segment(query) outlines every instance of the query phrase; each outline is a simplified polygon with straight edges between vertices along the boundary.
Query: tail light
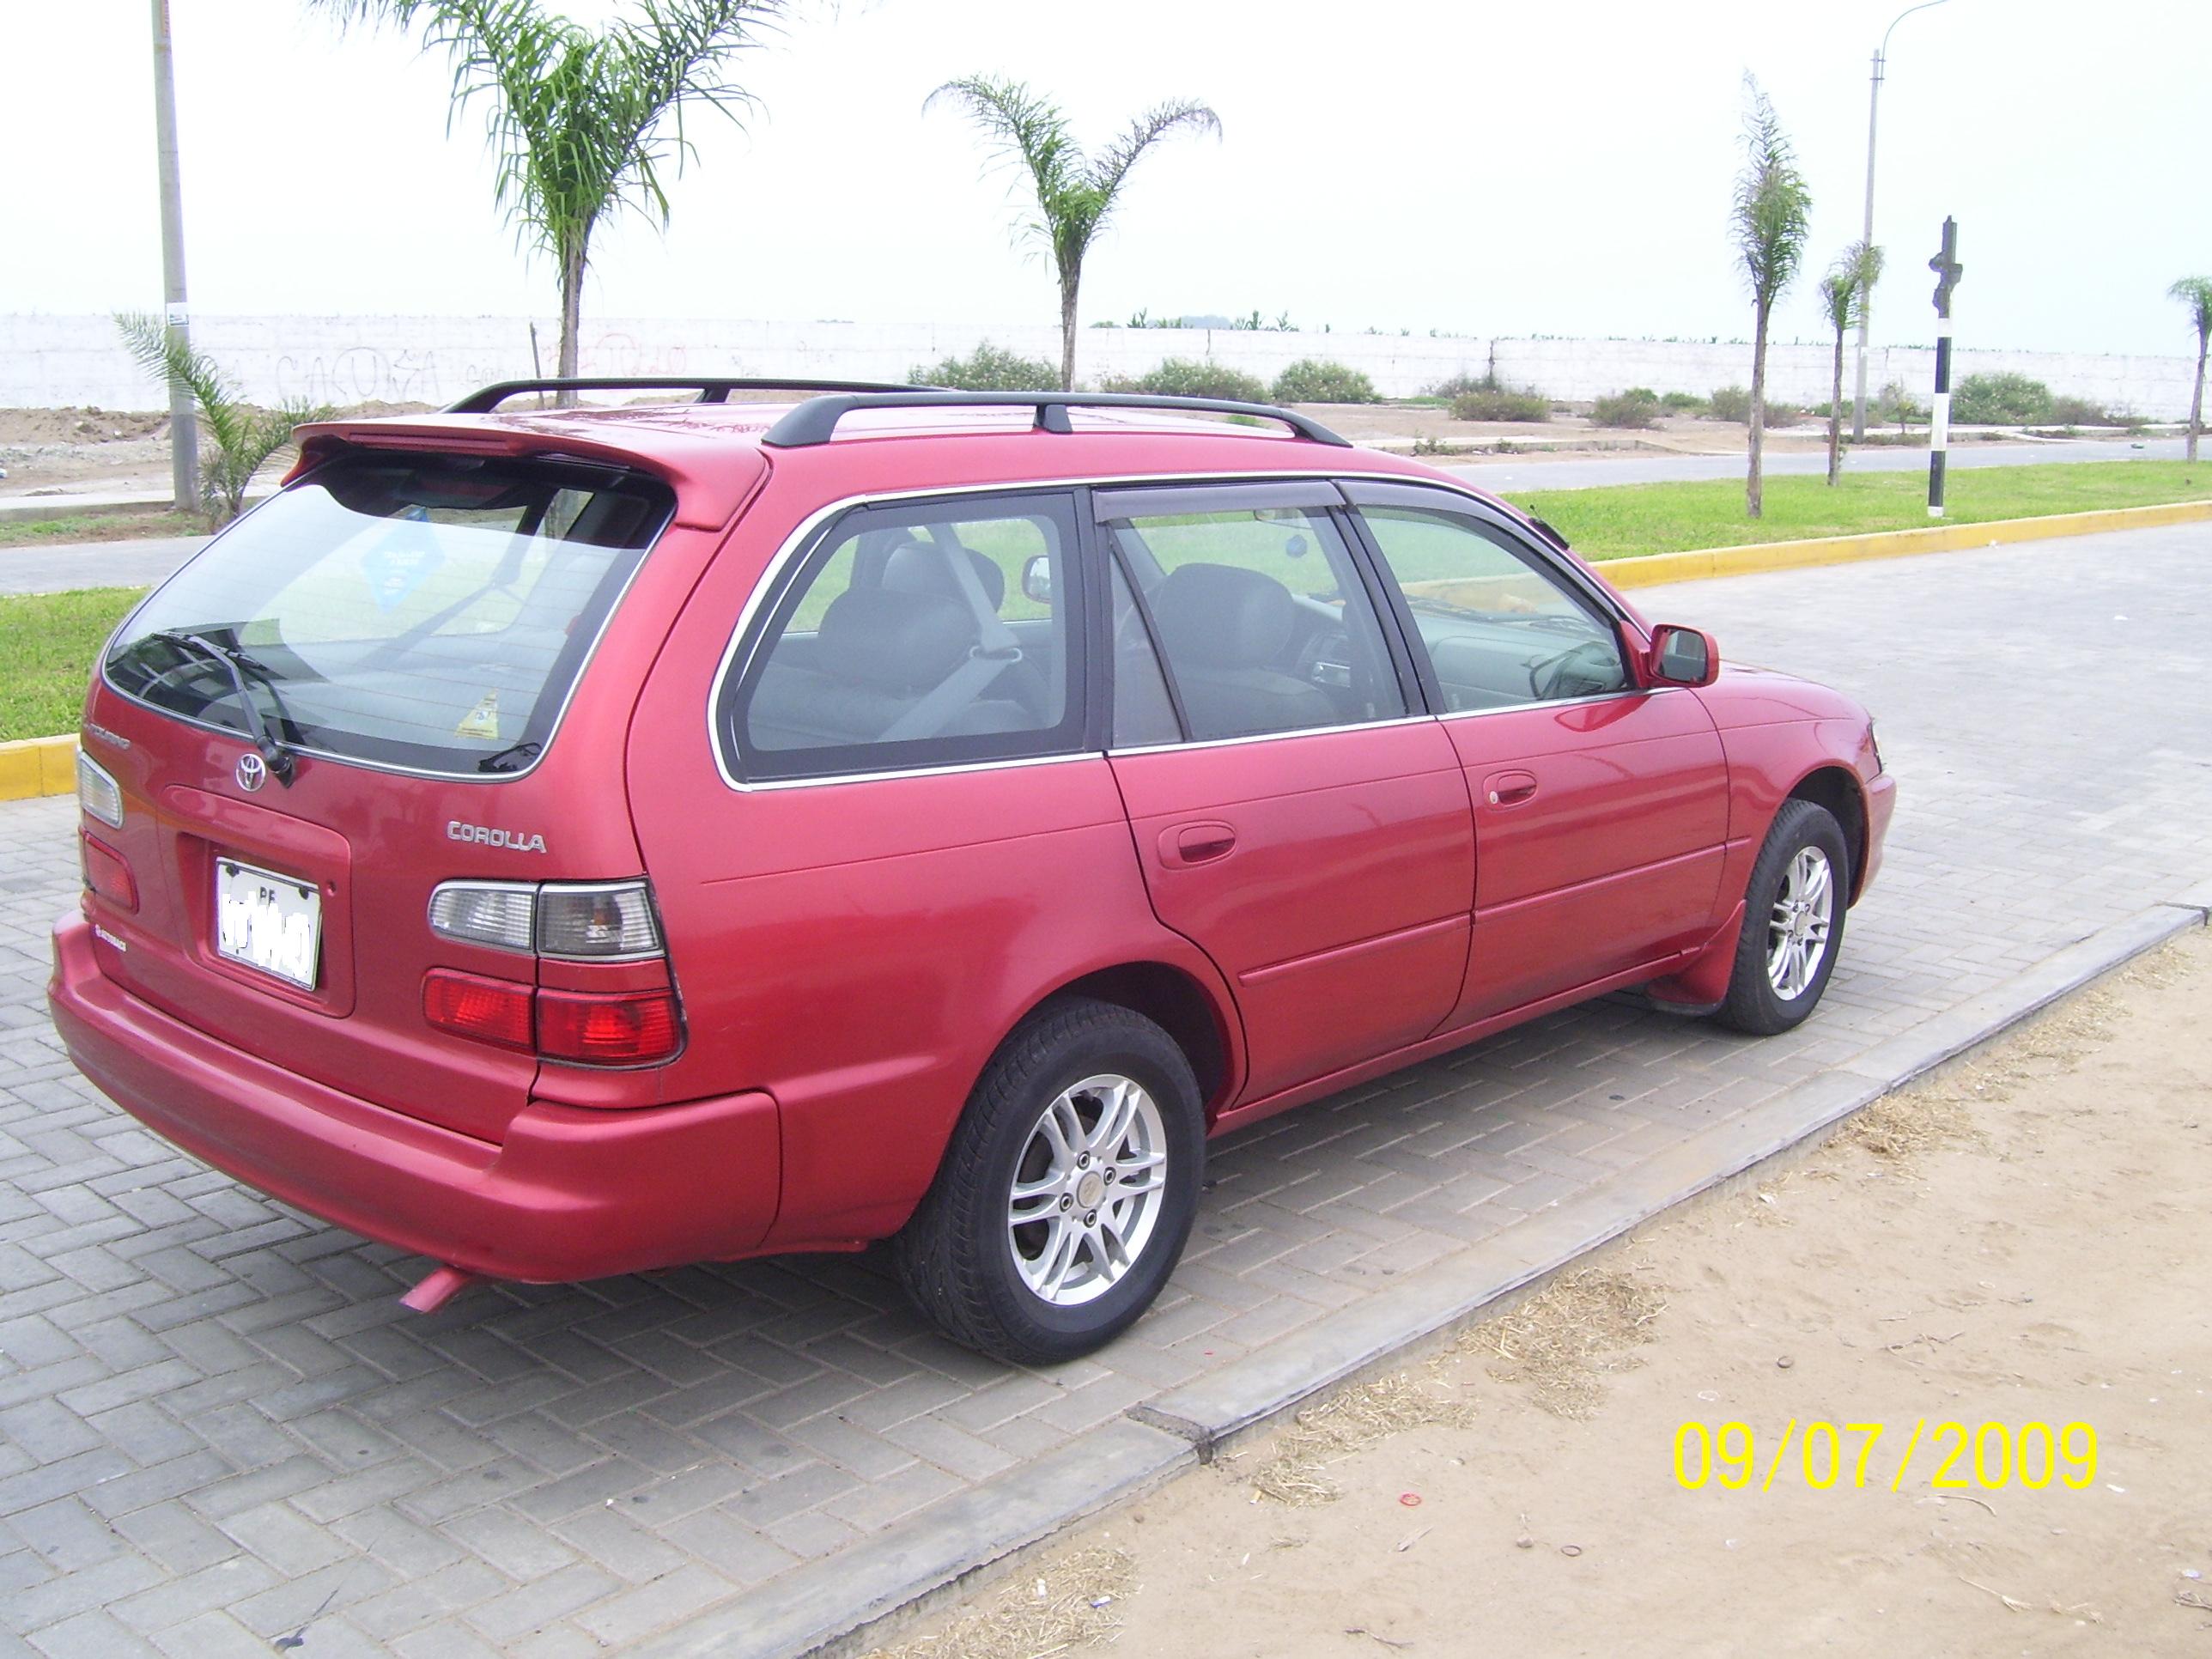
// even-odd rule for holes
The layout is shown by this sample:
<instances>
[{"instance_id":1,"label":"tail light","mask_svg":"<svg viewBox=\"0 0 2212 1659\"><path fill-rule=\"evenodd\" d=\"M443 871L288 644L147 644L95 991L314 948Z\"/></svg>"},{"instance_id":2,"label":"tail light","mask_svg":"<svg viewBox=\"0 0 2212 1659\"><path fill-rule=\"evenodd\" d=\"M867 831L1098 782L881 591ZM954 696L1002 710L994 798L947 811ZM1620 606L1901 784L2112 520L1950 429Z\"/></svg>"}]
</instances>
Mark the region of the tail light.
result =
<instances>
[{"instance_id":1,"label":"tail light","mask_svg":"<svg viewBox=\"0 0 2212 1659\"><path fill-rule=\"evenodd\" d=\"M631 882L527 884L464 880L441 884L432 894L428 916L432 933L445 939L570 965L562 977L571 981L596 963L623 968L620 988L603 991L532 985L438 968L423 981L423 1017L434 1026L468 1037L574 1064L632 1066L665 1060L677 1052L682 1043L681 1004L667 972L665 945L647 884ZM658 964L661 985L637 989L638 969Z\"/></svg>"},{"instance_id":2,"label":"tail light","mask_svg":"<svg viewBox=\"0 0 2212 1659\"><path fill-rule=\"evenodd\" d=\"M672 990L609 994L571 992L542 988L537 993L538 1051L548 1057L594 1064L636 1064L664 1058L676 1051L680 1036L676 999Z\"/></svg>"},{"instance_id":3,"label":"tail light","mask_svg":"<svg viewBox=\"0 0 2212 1659\"><path fill-rule=\"evenodd\" d=\"M441 969L426 974L423 987L424 1018L434 1026L501 1047L530 1052L533 1050L533 988L526 985Z\"/></svg>"}]
</instances>

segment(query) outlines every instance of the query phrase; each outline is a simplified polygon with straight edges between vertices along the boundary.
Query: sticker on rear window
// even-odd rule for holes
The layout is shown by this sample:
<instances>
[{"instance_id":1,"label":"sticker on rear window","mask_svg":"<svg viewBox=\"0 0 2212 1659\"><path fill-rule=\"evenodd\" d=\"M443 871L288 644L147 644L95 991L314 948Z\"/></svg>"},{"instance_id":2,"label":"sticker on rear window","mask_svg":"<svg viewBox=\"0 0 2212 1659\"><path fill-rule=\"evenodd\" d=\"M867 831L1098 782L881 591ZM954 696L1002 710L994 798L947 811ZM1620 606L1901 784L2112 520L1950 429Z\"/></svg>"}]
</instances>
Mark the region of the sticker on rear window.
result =
<instances>
[{"instance_id":1,"label":"sticker on rear window","mask_svg":"<svg viewBox=\"0 0 2212 1659\"><path fill-rule=\"evenodd\" d=\"M488 690L453 728L455 735L466 738L495 738L499 734L498 696L496 690Z\"/></svg>"},{"instance_id":2,"label":"sticker on rear window","mask_svg":"<svg viewBox=\"0 0 2212 1659\"><path fill-rule=\"evenodd\" d=\"M446 556L431 536L427 515L418 507L398 516L399 526L424 525L424 532L397 527L362 558L362 568L374 602L380 611L389 611L405 601L436 572Z\"/></svg>"}]
</instances>

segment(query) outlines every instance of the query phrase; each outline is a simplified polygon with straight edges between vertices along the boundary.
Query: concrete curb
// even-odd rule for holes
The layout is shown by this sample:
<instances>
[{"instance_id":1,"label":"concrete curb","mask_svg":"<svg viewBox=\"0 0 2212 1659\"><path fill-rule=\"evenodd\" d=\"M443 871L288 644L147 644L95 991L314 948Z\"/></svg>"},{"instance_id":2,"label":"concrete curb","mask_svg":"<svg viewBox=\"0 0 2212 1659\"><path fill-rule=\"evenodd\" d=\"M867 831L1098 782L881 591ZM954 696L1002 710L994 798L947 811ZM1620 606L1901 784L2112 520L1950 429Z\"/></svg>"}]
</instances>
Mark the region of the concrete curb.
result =
<instances>
[{"instance_id":1,"label":"concrete curb","mask_svg":"<svg viewBox=\"0 0 2212 1659\"><path fill-rule=\"evenodd\" d=\"M960 1593L975 1577L1012 1565L1073 1524L1139 1496L1331 1389L1405 1364L1591 1252L1650 1224L1685 1202L1757 1178L1759 1170L1809 1151L1852 1113L1974 1048L2167 939L2212 923L2212 882L2203 883L2065 947L2003 984L1787 1091L1747 1122L1718 1125L1593 1190L1604 1201L1548 1208L1458 1257L1411 1276L1196 1383L1168 1392L1078 1437L1057 1452L921 1510L856 1549L799 1568L743 1599L695 1616L638 1650L643 1659L793 1659L863 1651L902 1622Z\"/></svg>"},{"instance_id":2,"label":"concrete curb","mask_svg":"<svg viewBox=\"0 0 2212 1659\"><path fill-rule=\"evenodd\" d=\"M76 787L75 758L79 742L75 733L0 743L0 801L72 793Z\"/></svg>"},{"instance_id":3,"label":"concrete curb","mask_svg":"<svg viewBox=\"0 0 2212 1659\"><path fill-rule=\"evenodd\" d=\"M2001 544L2212 520L2212 500L2201 501L1869 533L1661 554L1595 562L1607 580L1621 588L1759 572L1887 559L1945 551L1976 550Z\"/></svg>"}]
</instances>

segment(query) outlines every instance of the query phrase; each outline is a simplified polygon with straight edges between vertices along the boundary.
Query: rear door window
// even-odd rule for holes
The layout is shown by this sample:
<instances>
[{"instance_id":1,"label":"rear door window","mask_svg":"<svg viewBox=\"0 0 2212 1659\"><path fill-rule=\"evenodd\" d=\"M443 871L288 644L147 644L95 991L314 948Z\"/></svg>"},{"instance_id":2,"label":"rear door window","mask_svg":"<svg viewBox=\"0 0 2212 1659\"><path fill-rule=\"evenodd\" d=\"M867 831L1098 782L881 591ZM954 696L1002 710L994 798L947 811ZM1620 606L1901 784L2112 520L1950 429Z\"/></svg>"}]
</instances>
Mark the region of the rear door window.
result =
<instances>
[{"instance_id":1,"label":"rear door window","mask_svg":"<svg viewBox=\"0 0 2212 1659\"><path fill-rule=\"evenodd\" d=\"M546 744L582 665L629 575L672 515L674 498L664 484L617 470L521 461L481 461L419 457L346 458L329 463L227 531L142 605L114 637L104 665L116 690L179 717L242 732L248 728L224 654L232 658L272 736L306 751L438 773L477 775L523 770Z\"/></svg>"},{"instance_id":2,"label":"rear door window","mask_svg":"<svg viewBox=\"0 0 2212 1659\"><path fill-rule=\"evenodd\" d=\"M773 781L1031 758L1079 750L1084 736L1079 610L1073 499L1060 494L957 497L860 508L837 520L799 561L723 690L719 721L732 774L750 781Z\"/></svg>"}]
</instances>

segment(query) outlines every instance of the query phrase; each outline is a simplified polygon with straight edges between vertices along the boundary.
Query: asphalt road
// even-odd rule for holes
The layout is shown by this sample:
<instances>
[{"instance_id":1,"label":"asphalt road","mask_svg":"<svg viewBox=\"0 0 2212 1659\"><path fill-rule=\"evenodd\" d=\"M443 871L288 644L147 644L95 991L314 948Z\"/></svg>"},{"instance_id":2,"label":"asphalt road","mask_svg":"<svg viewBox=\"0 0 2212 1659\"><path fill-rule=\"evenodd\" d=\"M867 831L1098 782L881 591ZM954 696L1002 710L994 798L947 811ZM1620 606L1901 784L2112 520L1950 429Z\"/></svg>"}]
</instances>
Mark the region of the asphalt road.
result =
<instances>
[{"instance_id":1,"label":"asphalt road","mask_svg":"<svg viewBox=\"0 0 2212 1659\"><path fill-rule=\"evenodd\" d=\"M149 585L165 578L204 543L204 538L182 538L0 550L0 594L36 593L90 586ZM1676 456L1653 454L1539 461L1504 458L1455 465L1443 469L1498 493L1741 477L1745 462L1738 456ZM2183 458L2184 442L2177 440L2091 441L2018 444L1970 444L1950 452L1953 469L2063 462ZM1850 471L1925 470L1925 450L1877 448L1854 452L1845 463ZM1769 454L1765 469L1768 476L1819 473L1825 470L1824 454Z\"/></svg>"}]
</instances>

